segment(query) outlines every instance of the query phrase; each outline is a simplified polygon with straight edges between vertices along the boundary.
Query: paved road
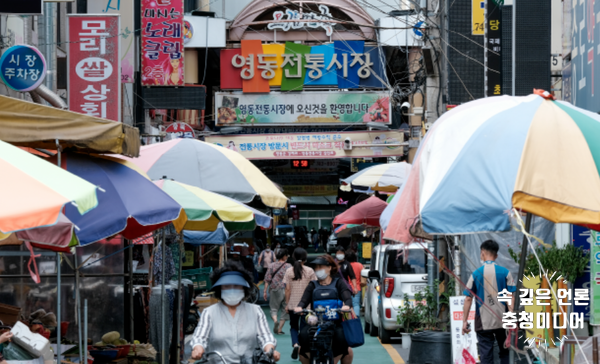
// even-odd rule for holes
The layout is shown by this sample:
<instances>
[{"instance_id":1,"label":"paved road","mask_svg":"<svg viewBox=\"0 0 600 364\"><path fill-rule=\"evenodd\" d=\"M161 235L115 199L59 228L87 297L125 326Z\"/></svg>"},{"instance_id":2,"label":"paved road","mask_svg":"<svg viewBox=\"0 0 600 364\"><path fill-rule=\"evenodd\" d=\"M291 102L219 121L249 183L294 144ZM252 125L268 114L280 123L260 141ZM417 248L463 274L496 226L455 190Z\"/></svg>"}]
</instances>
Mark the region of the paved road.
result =
<instances>
[{"instance_id":1,"label":"paved road","mask_svg":"<svg viewBox=\"0 0 600 364\"><path fill-rule=\"evenodd\" d=\"M365 335L365 345L358 348L354 349L355 354L353 364L404 364L408 362L408 350L402 349L400 338L392 339L392 344L382 344L377 337L372 337L369 335ZM286 323L283 329L285 335L275 335L278 342L278 349L282 355L281 363L299 363L298 361L294 362L291 358L292 347L291 344L291 338L289 332L289 322ZM262 305L271 328L274 326L269 312L268 303L262 300L263 286L261 283L260 288L261 288L260 299L258 303ZM308 260L309 262L318 256L324 254L322 250L317 253L311 248L308 249Z\"/></svg>"},{"instance_id":2,"label":"paved road","mask_svg":"<svg viewBox=\"0 0 600 364\"><path fill-rule=\"evenodd\" d=\"M401 355L395 348L396 346L400 347L400 345L381 344L377 337L373 337L365 335L365 345L354 349L354 357L353 364L404 364L405 361ZM298 363L298 361L292 361L291 356L292 348L289 322L285 323L283 330L285 334L281 335L275 335L278 342L277 346L282 356L280 363ZM269 307L263 307L271 328L273 327L273 322L270 316ZM408 356L406 352L406 357L406 360Z\"/></svg>"}]
</instances>

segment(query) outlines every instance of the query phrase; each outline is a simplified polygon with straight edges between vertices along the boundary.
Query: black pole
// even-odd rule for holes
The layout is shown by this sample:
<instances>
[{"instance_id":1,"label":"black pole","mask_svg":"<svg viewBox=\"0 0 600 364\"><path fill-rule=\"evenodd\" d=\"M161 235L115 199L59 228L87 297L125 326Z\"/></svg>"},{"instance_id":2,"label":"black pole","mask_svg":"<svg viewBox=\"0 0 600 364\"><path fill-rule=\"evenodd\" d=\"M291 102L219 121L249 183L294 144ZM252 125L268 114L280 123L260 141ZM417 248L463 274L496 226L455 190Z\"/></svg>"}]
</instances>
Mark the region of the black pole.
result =
<instances>
[{"instance_id":1,"label":"black pole","mask_svg":"<svg viewBox=\"0 0 600 364\"><path fill-rule=\"evenodd\" d=\"M518 312L520 304L520 297L519 292L523 285L522 280L524 273L527 258L528 248L528 240L527 235L524 234L523 239L520 258L518 275L516 276L517 280L515 296L515 303L513 309L514 312ZM525 227L525 233L530 233L532 218L532 214L527 212L526 216ZM510 356L510 364L514 364L515 362L514 350L511 349L509 354ZM515 339L514 333L515 332L511 331L511 336L510 341L512 347Z\"/></svg>"}]
</instances>

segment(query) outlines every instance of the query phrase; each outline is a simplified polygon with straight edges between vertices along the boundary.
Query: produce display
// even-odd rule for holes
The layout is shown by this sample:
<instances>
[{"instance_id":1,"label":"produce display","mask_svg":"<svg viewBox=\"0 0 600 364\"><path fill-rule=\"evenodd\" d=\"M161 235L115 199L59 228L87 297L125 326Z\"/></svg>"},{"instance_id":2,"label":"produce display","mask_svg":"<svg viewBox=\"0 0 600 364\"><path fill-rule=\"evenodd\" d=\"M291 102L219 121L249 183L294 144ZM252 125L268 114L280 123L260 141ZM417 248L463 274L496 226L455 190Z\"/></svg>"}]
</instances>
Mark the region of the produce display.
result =
<instances>
[{"instance_id":1,"label":"produce display","mask_svg":"<svg viewBox=\"0 0 600 364\"><path fill-rule=\"evenodd\" d=\"M92 355L104 357L114 356L116 358L126 357L127 355L154 359L156 356L156 351L151 344L141 344L136 339L133 344L129 343L126 339L122 338L119 332L113 331L103 335L100 342L98 342L93 345L96 349Z\"/></svg>"}]
</instances>

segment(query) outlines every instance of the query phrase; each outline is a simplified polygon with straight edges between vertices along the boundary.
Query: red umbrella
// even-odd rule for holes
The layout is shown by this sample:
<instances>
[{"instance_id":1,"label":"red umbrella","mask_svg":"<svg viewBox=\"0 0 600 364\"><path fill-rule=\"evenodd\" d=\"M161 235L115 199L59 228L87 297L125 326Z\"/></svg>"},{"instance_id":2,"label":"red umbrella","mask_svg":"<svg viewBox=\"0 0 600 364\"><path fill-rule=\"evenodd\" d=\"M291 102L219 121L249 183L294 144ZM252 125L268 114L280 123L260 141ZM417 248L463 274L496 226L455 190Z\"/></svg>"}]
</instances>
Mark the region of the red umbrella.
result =
<instances>
[{"instance_id":1,"label":"red umbrella","mask_svg":"<svg viewBox=\"0 0 600 364\"><path fill-rule=\"evenodd\" d=\"M335 217L333 223L334 225L341 224L362 224L370 226L380 226L379 219L383 211L387 207L387 203L376 197L373 196L353 206L343 213Z\"/></svg>"}]
</instances>

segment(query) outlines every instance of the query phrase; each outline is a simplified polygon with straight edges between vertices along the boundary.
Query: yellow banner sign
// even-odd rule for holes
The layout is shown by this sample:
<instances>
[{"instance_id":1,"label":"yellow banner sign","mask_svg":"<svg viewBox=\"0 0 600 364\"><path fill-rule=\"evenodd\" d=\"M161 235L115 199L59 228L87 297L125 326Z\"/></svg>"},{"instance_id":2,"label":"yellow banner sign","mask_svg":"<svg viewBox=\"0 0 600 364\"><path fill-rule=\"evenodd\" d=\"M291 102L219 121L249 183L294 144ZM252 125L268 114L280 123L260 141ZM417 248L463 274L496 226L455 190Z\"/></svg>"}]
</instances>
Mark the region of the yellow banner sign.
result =
<instances>
[{"instance_id":1,"label":"yellow banner sign","mask_svg":"<svg viewBox=\"0 0 600 364\"><path fill-rule=\"evenodd\" d=\"M212 143L238 152L248 159L294 159L345 158L402 156L404 146L398 145L403 142L404 132L390 131L380 131L358 132L333 132L311 133L277 134L261 134L210 136L205 138L206 142Z\"/></svg>"}]
</instances>

